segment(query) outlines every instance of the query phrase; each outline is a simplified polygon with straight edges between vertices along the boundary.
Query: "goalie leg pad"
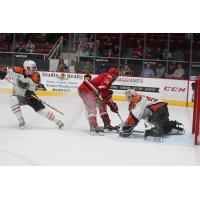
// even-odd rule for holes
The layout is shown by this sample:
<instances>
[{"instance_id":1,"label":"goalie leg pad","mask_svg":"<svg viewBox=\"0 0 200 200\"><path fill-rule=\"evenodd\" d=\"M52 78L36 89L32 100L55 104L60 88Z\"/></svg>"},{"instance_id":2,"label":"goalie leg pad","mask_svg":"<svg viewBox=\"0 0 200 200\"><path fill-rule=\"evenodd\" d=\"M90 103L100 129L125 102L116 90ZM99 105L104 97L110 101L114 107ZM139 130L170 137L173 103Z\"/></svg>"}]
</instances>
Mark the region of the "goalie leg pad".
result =
<instances>
[{"instance_id":1,"label":"goalie leg pad","mask_svg":"<svg viewBox=\"0 0 200 200\"><path fill-rule=\"evenodd\" d=\"M163 132L161 128L156 127L149 130L146 130L145 133L144 137L145 139L149 136L151 136L157 138L157 137L160 138L163 136Z\"/></svg>"}]
</instances>

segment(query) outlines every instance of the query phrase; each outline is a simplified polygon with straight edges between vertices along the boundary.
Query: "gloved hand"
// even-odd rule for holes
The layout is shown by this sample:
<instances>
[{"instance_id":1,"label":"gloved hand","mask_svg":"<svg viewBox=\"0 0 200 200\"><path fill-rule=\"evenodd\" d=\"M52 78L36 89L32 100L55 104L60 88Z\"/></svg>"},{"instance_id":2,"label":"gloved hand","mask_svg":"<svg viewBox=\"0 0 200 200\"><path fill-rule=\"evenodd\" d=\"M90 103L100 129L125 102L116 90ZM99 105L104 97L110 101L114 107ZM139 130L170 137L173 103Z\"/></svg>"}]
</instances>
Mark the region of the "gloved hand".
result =
<instances>
[{"instance_id":1,"label":"gloved hand","mask_svg":"<svg viewBox=\"0 0 200 200\"><path fill-rule=\"evenodd\" d=\"M32 97L37 95L32 91L28 90L27 90L26 89L25 95L27 98L31 98Z\"/></svg>"},{"instance_id":2,"label":"gloved hand","mask_svg":"<svg viewBox=\"0 0 200 200\"><path fill-rule=\"evenodd\" d=\"M108 103L110 104L108 104L112 112L117 113L118 113L118 108L117 104L112 101L110 102Z\"/></svg>"},{"instance_id":3,"label":"gloved hand","mask_svg":"<svg viewBox=\"0 0 200 200\"><path fill-rule=\"evenodd\" d=\"M106 104L105 103L102 99L101 101L100 99L101 98L97 99L96 103L97 101L96 105L97 103L97 107L101 107Z\"/></svg>"},{"instance_id":4,"label":"gloved hand","mask_svg":"<svg viewBox=\"0 0 200 200\"><path fill-rule=\"evenodd\" d=\"M111 90L106 90L102 91L99 91L99 95L100 93L99 97L100 99L105 101L105 102L109 101L112 97L113 91Z\"/></svg>"},{"instance_id":5,"label":"gloved hand","mask_svg":"<svg viewBox=\"0 0 200 200\"><path fill-rule=\"evenodd\" d=\"M6 77L7 73L6 71L0 69L0 79L2 80Z\"/></svg>"},{"instance_id":6,"label":"gloved hand","mask_svg":"<svg viewBox=\"0 0 200 200\"><path fill-rule=\"evenodd\" d=\"M122 128L123 132L128 133L130 133L133 129L135 126L130 124L127 122L122 126Z\"/></svg>"},{"instance_id":7,"label":"gloved hand","mask_svg":"<svg viewBox=\"0 0 200 200\"><path fill-rule=\"evenodd\" d=\"M129 110L130 111L134 109L136 105L134 102L130 102L129 105L128 111Z\"/></svg>"}]
</instances>

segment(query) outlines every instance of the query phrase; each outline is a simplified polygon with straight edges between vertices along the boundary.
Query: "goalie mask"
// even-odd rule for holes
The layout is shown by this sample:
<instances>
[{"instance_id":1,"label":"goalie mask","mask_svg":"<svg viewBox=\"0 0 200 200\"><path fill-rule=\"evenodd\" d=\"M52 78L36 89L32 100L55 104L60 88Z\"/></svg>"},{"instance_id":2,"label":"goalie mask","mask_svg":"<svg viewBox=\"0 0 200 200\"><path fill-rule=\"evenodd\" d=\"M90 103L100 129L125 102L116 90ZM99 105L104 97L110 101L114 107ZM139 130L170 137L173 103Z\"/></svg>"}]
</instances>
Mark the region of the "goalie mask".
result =
<instances>
[{"instance_id":1,"label":"goalie mask","mask_svg":"<svg viewBox=\"0 0 200 200\"><path fill-rule=\"evenodd\" d=\"M37 69L36 63L34 61L30 60L25 60L23 64L23 65L26 75L32 75Z\"/></svg>"},{"instance_id":2,"label":"goalie mask","mask_svg":"<svg viewBox=\"0 0 200 200\"><path fill-rule=\"evenodd\" d=\"M125 94L126 98L130 101L132 96L136 96L137 94L137 92L136 91L132 89L127 89L129 90L126 90Z\"/></svg>"}]
</instances>

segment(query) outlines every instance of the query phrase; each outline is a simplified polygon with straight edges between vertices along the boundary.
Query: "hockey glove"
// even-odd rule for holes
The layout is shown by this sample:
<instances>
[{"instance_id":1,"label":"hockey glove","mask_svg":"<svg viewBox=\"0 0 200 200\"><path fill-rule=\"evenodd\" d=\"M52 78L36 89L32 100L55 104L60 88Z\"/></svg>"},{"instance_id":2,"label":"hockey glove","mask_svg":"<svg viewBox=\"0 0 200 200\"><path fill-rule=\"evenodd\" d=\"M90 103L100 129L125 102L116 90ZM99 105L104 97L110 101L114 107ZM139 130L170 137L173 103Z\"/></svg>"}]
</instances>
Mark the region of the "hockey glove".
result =
<instances>
[{"instance_id":1,"label":"hockey glove","mask_svg":"<svg viewBox=\"0 0 200 200\"><path fill-rule=\"evenodd\" d=\"M36 94L32 91L28 90L26 90L25 95L27 98L31 98L35 96L36 98Z\"/></svg>"},{"instance_id":2,"label":"hockey glove","mask_svg":"<svg viewBox=\"0 0 200 200\"><path fill-rule=\"evenodd\" d=\"M112 112L117 113L118 113L118 108L117 104L112 101L111 100L108 104Z\"/></svg>"},{"instance_id":3,"label":"hockey glove","mask_svg":"<svg viewBox=\"0 0 200 200\"><path fill-rule=\"evenodd\" d=\"M7 73L6 71L0 69L0 79L2 80L6 77Z\"/></svg>"},{"instance_id":4,"label":"hockey glove","mask_svg":"<svg viewBox=\"0 0 200 200\"><path fill-rule=\"evenodd\" d=\"M42 83L38 84L37 89L38 90L47 90L44 85L45 84L40 84Z\"/></svg>"},{"instance_id":5,"label":"hockey glove","mask_svg":"<svg viewBox=\"0 0 200 200\"><path fill-rule=\"evenodd\" d=\"M123 137L129 137L132 133L132 131L133 129L135 127L127 122L122 126L122 131L119 132L120 136Z\"/></svg>"},{"instance_id":6,"label":"hockey glove","mask_svg":"<svg viewBox=\"0 0 200 200\"><path fill-rule=\"evenodd\" d=\"M103 90L105 91L100 91L100 95L99 96L101 100L105 101L106 104L109 100L111 100L113 92L112 90Z\"/></svg>"}]
</instances>

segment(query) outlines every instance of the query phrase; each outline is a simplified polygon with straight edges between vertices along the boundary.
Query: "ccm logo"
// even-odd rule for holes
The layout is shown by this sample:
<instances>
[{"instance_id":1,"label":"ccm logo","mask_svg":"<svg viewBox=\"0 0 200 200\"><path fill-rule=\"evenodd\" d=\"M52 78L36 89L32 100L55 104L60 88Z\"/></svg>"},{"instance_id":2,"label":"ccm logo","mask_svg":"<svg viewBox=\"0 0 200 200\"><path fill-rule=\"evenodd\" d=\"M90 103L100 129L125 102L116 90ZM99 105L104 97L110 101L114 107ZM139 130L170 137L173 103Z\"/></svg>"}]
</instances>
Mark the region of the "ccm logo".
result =
<instances>
[{"instance_id":1,"label":"ccm logo","mask_svg":"<svg viewBox=\"0 0 200 200\"><path fill-rule=\"evenodd\" d=\"M185 92L186 90L186 88L174 87L169 87L167 86L163 89L166 91L179 92Z\"/></svg>"}]
</instances>

